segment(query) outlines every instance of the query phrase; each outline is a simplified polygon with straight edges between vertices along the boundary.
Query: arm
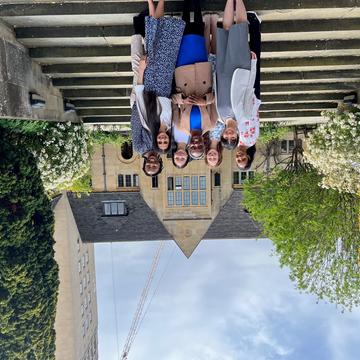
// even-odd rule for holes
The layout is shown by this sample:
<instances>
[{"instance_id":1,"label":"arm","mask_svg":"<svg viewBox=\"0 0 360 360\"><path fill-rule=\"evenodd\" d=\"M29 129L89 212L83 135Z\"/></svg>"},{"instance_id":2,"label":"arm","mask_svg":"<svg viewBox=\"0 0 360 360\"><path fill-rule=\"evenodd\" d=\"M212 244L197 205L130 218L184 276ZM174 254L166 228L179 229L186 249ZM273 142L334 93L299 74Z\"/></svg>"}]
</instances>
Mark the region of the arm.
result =
<instances>
[{"instance_id":1,"label":"arm","mask_svg":"<svg viewBox=\"0 0 360 360\"><path fill-rule=\"evenodd\" d=\"M135 93L135 89L134 89L137 83L138 79L139 64L140 60L144 53L142 43L142 36L138 34L131 36L131 63L133 74L133 87L132 92L130 98L130 103L131 107L132 107L136 99Z\"/></svg>"},{"instance_id":2,"label":"arm","mask_svg":"<svg viewBox=\"0 0 360 360\"><path fill-rule=\"evenodd\" d=\"M256 54L253 52L251 52L252 59L251 60L251 68L249 82L248 87L252 89L253 88L254 88L255 81L256 77L257 69L257 61Z\"/></svg>"},{"instance_id":3,"label":"arm","mask_svg":"<svg viewBox=\"0 0 360 360\"><path fill-rule=\"evenodd\" d=\"M132 108L131 121L131 133L134 150L139 153L142 154L151 150L152 150L152 140L150 134L142 126L137 107L136 103Z\"/></svg>"},{"instance_id":4,"label":"arm","mask_svg":"<svg viewBox=\"0 0 360 360\"><path fill-rule=\"evenodd\" d=\"M161 108L160 119L161 123L163 123L166 125L167 129L170 129L171 127L172 115L172 108L171 101L169 98L163 97L159 97L157 98L160 104Z\"/></svg>"},{"instance_id":5,"label":"arm","mask_svg":"<svg viewBox=\"0 0 360 360\"><path fill-rule=\"evenodd\" d=\"M144 54L142 43L142 36L138 34L131 36L131 63L132 69L134 73L134 82L136 85L138 76L139 66L140 60Z\"/></svg>"},{"instance_id":6,"label":"arm","mask_svg":"<svg viewBox=\"0 0 360 360\"><path fill-rule=\"evenodd\" d=\"M184 99L182 98L182 94L180 93L176 93L178 94L173 94L171 98L172 102L175 104L179 105L183 105L184 103Z\"/></svg>"},{"instance_id":7,"label":"arm","mask_svg":"<svg viewBox=\"0 0 360 360\"><path fill-rule=\"evenodd\" d=\"M136 85L135 88L136 102L137 108L137 112L142 125L146 130L149 130L147 125L146 123L147 115L145 103L144 98L144 85Z\"/></svg>"}]
</instances>

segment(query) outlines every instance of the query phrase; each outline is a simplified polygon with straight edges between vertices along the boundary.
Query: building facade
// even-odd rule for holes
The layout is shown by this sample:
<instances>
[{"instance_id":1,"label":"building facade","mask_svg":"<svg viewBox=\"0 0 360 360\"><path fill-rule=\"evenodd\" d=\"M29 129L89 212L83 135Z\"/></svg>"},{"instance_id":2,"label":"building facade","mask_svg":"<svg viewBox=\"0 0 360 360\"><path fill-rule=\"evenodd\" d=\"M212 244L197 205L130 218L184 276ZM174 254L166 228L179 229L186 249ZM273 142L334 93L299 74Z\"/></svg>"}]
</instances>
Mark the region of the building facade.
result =
<instances>
[{"instance_id":1,"label":"building facade","mask_svg":"<svg viewBox=\"0 0 360 360\"><path fill-rule=\"evenodd\" d=\"M56 339L56 360L98 360L98 330L97 311L94 245L90 243L83 243L76 224L66 193L64 193L54 207L55 221L55 231L54 235L55 241L55 258L59 266L59 291L55 323Z\"/></svg>"}]
</instances>

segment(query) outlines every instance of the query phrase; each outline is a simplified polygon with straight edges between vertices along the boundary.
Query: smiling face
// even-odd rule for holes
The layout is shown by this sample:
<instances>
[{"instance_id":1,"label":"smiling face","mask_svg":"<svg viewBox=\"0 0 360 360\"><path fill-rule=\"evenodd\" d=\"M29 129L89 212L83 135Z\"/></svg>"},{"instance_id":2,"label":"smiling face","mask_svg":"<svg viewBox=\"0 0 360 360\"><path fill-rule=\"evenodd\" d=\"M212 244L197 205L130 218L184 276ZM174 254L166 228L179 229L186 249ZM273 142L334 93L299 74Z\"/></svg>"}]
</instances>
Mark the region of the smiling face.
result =
<instances>
[{"instance_id":1,"label":"smiling face","mask_svg":"<svg viewBox=\"0 0 360 360\"><path fill-rule=\"evenodd\" d=\"M160 165L160 161L157 155L155 154L151 154L147 157L144 169L144 171L147 175L151 176L157 174L160 169L161 163Z\"/></svg>"},{"instance_id":2,"label":"smiling face","mask_svg":"<svg viewBox=\"0 0 360 360\"><path fill-rule=\"evenodd\" d=\"M166 132L159 132L159 134L157 136L157 144L160 150L164 151L168 150L170 144L170 140L169 137Z\"/></svg>"},{"instance_id":3,"label":"smiling face","mask_svg":"<svg viewBox=\"0 0 360 360\"><path fill-rule=\"evenodd\" d=\"M236 141L238 137L238 133L237 132L234 128L230 127L227 127L224 131L222 136L227 142L232 143Z\"/></svg>"},{"instance_id":4,"label":"smiling face","mask_svg":"<svg viewBox=\"0 0 360 360\"><path fill-rule=\"evenodd\" d=\"M204 140L202 136L203 135L193 135L191 138L189 145L189 152L192 158L197 159L201 157L204 153L205 148L204 144Z\"/></svg>"},{"instance_id":5,"label":"smiling face","mask_svg":"<svg viewBox=\"0 0 360 360\"><path fill-rule=\"evenodd\" d=\"M185 150L181 149L180 149L176 151L173 156L174 156L174 164L179 168L183 168L186 164L188 160L189 155L188 154Z\"/></svg>"},{"instance_id":6,"label":"smiling face","mask_svg":"<svg viewBox=\"0 0 360 360\"><path fill-rule=\"evenodd\" d=\"M235 160L237 165L240 169L244 169L250 159L246 151L246 147L238 147L235 156Z\"/></svg>"},{"instance_id":7,"label":"smiling face","mask_svg":"<svg viewBox=\"0 0 360 360\"><path fill-rule=\"evenodd\" d=\"M219 154L217 150L215 149L211 149L207 152L206 157L206 159L209 166L214 167L216 167L218 165L219 159Z\"/></svg>"}]
</instances>

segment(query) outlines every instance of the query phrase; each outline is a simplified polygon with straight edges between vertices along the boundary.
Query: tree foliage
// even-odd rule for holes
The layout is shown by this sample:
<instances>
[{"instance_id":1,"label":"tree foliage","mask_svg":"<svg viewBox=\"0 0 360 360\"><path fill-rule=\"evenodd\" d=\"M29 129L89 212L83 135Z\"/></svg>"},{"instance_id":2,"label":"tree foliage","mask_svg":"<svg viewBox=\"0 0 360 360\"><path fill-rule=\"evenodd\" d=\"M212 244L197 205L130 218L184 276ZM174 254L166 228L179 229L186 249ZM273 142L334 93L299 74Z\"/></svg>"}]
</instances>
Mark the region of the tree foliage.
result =
<instances>
[{"instance_id":1,"label":"tree foliage","mask_svg":"<svg viewBox=\"0 0 360 360\"><path fill-rule=\"evenodd\" d=\"M265 145L273 141L278 141L281 139L292 130L291 127L285 126L278 122L264 122L262 125L259 138L258 141Z\"/></svg>"},{"instance_id":2,"label":"tree foliage","mask_svg":"<svg viewBox=\"0 0 360 360\"><path fill-rule=\"evenodd\" d=\"M315 130L311 132L307 141L307 148L305 152L306 159L323 175L322 186L329 188L333 188L342 191L355 193L360 192L360 108L357 104L350 107L344 106L334 111L325 111L321 114L327 119L327 122L318 126Z\"/></svg>"},{"instance_id":3,"label":"tree foliage","mask_svg":"<svg viewBox=\"0 0 360 360\"><path fill-rule=\"evenodd\" d=\"M27 143L23 135L0 127L0 269L0 339L1 359L8 360L28 359L44 360L55 359L55 336L54 325L56 309L58 282L58 268L54 259L53 240L53 229L54 221L50 203L44 191L34 156L26 148Z\"/></svg>"},{"instance_id":4,"label":"tree foliage","mask_svg":"<svg viewBox=\"0 0 360 360\"><path fill-rule=\"evenodd\" d=\"M67 122L25 121L26 120L2 120L0 126L10 130L15 133L21 134L28 148L34 155L38 166L45 189L50 192L65 189L70 186L78 179L82 177L88 173L90 165L90 158L89 154L90 146L88 131L84 128L83 124Z\"/></svg>"},{"instance_id":5,"label":"tree foliage","mask_svg":"<svg viewBox=\"0 0 360 360\"><path fill-rule=\"evenodd\" d=\"M298 288L304 291L313 293L320 299L326 299L348 309L360 304L360 276L359 255L360 243L359 220L359 199L356 195L323 188L318 185L322 180L321 176L307 166L295 167L293 163L287 170L280 170L268 176L259 176L255 178L254 182L245 184L244 195L244 205L250 212L255 220L262 224L264 235L273 241L276 252L279 256L281 266L287 266L290 270L290 278L296 282Z\"/></svg>"}]
</instances>

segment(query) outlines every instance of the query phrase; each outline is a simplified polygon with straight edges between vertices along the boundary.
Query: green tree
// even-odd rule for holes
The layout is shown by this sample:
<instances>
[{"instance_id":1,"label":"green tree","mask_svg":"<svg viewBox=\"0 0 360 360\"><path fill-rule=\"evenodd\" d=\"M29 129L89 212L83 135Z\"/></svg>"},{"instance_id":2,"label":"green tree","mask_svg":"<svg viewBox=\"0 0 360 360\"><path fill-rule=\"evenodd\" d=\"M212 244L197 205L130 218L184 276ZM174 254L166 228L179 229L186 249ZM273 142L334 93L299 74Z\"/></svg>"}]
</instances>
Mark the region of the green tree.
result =
<instances>
[{"instance_id":1,"label":"green tree","mask_svg":"<svg viewBox=\"0 0 360 360\"><path fill-rule=\"evenodd\" d=\"M0 339L1 359L8 360L29 359L44 360L55 359L55 333L54 329L58 284L58 268L54 258L53 241L53 232L54 220L50 204L43 187L34 157L26 148L26 142L23 135L0 127L0 269Z\"/></svg>"},{"instance_id":2,"label":"green tree","mask_svg":"<svg viewBox=\"0 0 360 360\"><path fill-rule=\"evenodd\" d=\"M317 173L300 162L296 167L292 162L286 170L280 170L268 176L259 176L255 178L254 182L246 184L244 190L244 205L250 212L255 220L262 224L264 235L272 240L281 265L289 267L291 279L296 282L298 288L303 291L313 293L320 299L325 299L340 305L344 308L350 309L360 304L360 278L359 255L360 243L359 220L359 196L347 193L340 193L334 190L321 188L319 184L322 179Z\"/></svg>"}]
</instances>

